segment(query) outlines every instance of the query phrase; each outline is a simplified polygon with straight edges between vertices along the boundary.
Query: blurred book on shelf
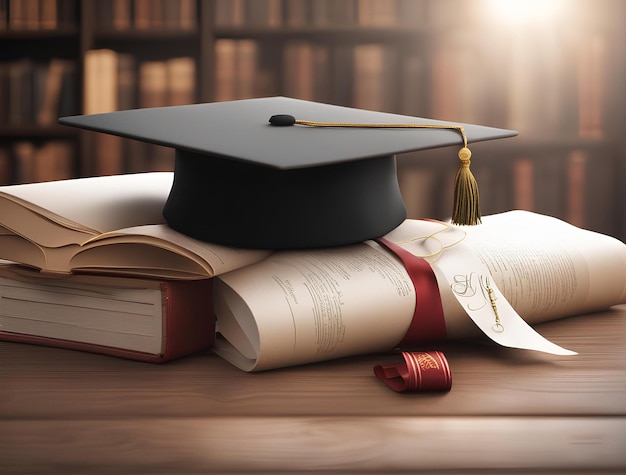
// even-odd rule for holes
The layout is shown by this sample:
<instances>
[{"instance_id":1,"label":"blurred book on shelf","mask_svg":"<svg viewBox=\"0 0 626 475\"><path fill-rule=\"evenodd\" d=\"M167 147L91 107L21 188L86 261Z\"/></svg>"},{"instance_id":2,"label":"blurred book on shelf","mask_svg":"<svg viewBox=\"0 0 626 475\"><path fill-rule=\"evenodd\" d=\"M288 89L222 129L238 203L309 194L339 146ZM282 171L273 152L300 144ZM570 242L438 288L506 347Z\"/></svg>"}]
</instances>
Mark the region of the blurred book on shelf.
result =
<instances>
[{"instance_id":1,"label":"blurred book on shelf","mask_svg":"<svg viewBox=\"0 0 626 475\"><path fill-rule=\"evenodd\" d=\"M0 31L7 30L50 30L71 28L77 26L77 17L76 0L0 0Z\"/></svg>"},{"instance_id":2,"label":"blurred book on shelf","mask_svg":"<svg viewBox=\"0 0 626 475\"><path fill-rule=\"evenodd\" d=\"M78 86L77 65L75 61L56 58L46 61L37 61L27 58L12 61L0 62L0 125L9 126L49 126L55 124L58 116L78 113L78 105L75 91Z\"/></svg>"},{"instance_id":3,"label":"blurred book on shelf","mask_svg":"<svg viewBox=\"0 0 626 475\"><path fill-rule=\"evenodd\" d=\"M216 27L327 27L361 26L374 27L417 26L423 23L426 12L426 3L413 0L292 0L285 2L278 0L216 0Z\"/></svg>"},{"instance_id":4,"label":"blurred book on shelf","mask_svg":"<svg viewBox=\"0 0 626 475\"><path fill-rule=\"evenodd\" d=\"M193 31L197 29L197 0L111 0L96 2L99 27L103 30L115 30L119 31L132 30L172 30Z\"/></svg>"},{"instance_id":5,"label":"blurred book on shelf","mask_svg":"<svg viewBox=\"0 0 626 475\"><path fill-rule=\"evenodd\" d=\"M196 64L192 57L176 57L158 61L154 60L142 60L129 53L122 53L109 49L88 50L85 60L84 114L91 114L138 108L189 104L195 102L195 87ZM143 144L104 134L92 134L90 150L96 175L109 175L127 172L152 171L165 171L173 169L173 153L170 149L153 145Z\"/></svg>"}]
</instances>

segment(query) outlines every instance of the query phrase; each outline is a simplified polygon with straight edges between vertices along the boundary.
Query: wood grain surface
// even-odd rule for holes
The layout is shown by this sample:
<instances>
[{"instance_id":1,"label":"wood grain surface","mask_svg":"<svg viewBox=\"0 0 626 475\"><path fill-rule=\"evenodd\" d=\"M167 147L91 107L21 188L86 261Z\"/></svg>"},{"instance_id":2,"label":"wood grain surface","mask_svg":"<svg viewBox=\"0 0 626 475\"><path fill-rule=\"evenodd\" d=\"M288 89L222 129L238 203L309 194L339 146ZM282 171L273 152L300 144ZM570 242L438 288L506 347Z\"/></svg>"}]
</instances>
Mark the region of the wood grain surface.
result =
<instances>
[{"instance_id":1,"label":"wood grain surface","mask_svg":"<svg viewBox=\"0 0 626 475\"><path fill-rule=\"evenodd\" d=\"M375 354L255 374L243 373L209 352L160 365L136 362L98 355L13 343L0 342L0 474L137 473L370 473L626 473L626 306L617 306L605 312L569 318L539 326L538 330L556 343L579 352L578 356L562 357L502 348L483 339L430 345L445 352L452 370L452 392L440 394L396 394L375 378L372 369L375 364L399 361L398 354Z\"/></svg>"}]
</instances>

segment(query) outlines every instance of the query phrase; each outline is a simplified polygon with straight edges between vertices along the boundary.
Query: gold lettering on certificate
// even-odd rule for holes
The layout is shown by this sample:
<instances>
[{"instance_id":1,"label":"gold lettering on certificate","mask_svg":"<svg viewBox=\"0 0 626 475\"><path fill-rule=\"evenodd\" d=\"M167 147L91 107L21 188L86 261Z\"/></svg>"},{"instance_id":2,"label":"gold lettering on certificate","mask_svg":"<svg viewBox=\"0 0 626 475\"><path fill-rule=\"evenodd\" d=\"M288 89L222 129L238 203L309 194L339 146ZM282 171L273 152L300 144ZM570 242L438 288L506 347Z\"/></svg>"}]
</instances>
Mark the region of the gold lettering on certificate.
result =
<instances>
[{"instance_id":1,"label":"gold lettering on certificate","mask_svg":"<svg viewBox=\"0 0 626 475\"><path fill-rule=\"evenodd\" d=\"M470 274L456 274L450 288L456 295L462 299L465 306L471 312L479 310L489 304L493 311L495 318L495 322L491 328L494 332L500 333L504 332L505 328L501 321L496 303L497 297L491 285L488 277L471 272Z\"/></svg>"},{"instance_id":2,"label":"gold lettering on certificate","mask_svg":"<svg viewBox=\"0 0 626 475\"><path fill-rule=\"evenodd\" d=\"M501 322L496 304L496 297L494 294L494 292L489 283L489 278L485 278L485 287L487 291L489 300L495 316L495 322L493 326L492 325L492 330L498 333L502 333L504 331L504 327Z\"/></svg>"}]
</instances>

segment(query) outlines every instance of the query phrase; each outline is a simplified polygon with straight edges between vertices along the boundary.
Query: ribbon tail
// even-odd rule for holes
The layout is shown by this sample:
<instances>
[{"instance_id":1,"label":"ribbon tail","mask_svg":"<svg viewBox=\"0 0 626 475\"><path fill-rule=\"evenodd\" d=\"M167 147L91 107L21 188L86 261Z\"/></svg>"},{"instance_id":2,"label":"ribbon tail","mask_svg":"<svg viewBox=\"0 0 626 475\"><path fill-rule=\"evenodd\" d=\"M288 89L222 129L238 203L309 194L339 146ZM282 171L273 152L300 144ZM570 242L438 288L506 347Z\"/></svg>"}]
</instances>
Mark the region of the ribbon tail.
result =
<instances>
[{"instance_id":1,"label":"ribbon tail","mask_svg":"<svg viewBox=\"0 0 626 475\"><path fill-rule=\"evenodd\" d=\"M396 392L442 392L451 390L452 382L450 367L443 353L435 351L427 352L402 352L404 363L380 365L374 366L374 373L379 379Z\"/></svg>"}]
</instances>

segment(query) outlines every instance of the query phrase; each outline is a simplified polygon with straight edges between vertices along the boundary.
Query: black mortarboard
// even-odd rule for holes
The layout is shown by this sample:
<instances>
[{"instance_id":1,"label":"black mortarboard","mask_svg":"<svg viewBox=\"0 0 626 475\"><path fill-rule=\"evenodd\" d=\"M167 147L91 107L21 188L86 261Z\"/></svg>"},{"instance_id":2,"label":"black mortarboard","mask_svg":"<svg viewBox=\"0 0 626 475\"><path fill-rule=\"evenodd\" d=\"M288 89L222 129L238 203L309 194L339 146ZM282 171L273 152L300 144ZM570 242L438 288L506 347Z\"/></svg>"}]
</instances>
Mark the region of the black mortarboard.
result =
<instances>
[{"instance_id":1,"label":"black mortarboard","mask_svg":"<svg viewBox=\"0 0 626 475\"><path fill-rule=\"evenodd\" d=\"M335 246L383 236L406 218L406 211L398 186L395 154L457 144L513 136L515 131L465 124L459 124L344 107L282 97L272 97L236 101L130 110L99 114L60 118L59 123L176 148L174 183L164 210L164 217L171 227L192 237L211 242L240 247L280 249ZM318 121L304 125L299 121ZM382 126L396 123L391 129Z\"/></svg>"}]
</instances>

